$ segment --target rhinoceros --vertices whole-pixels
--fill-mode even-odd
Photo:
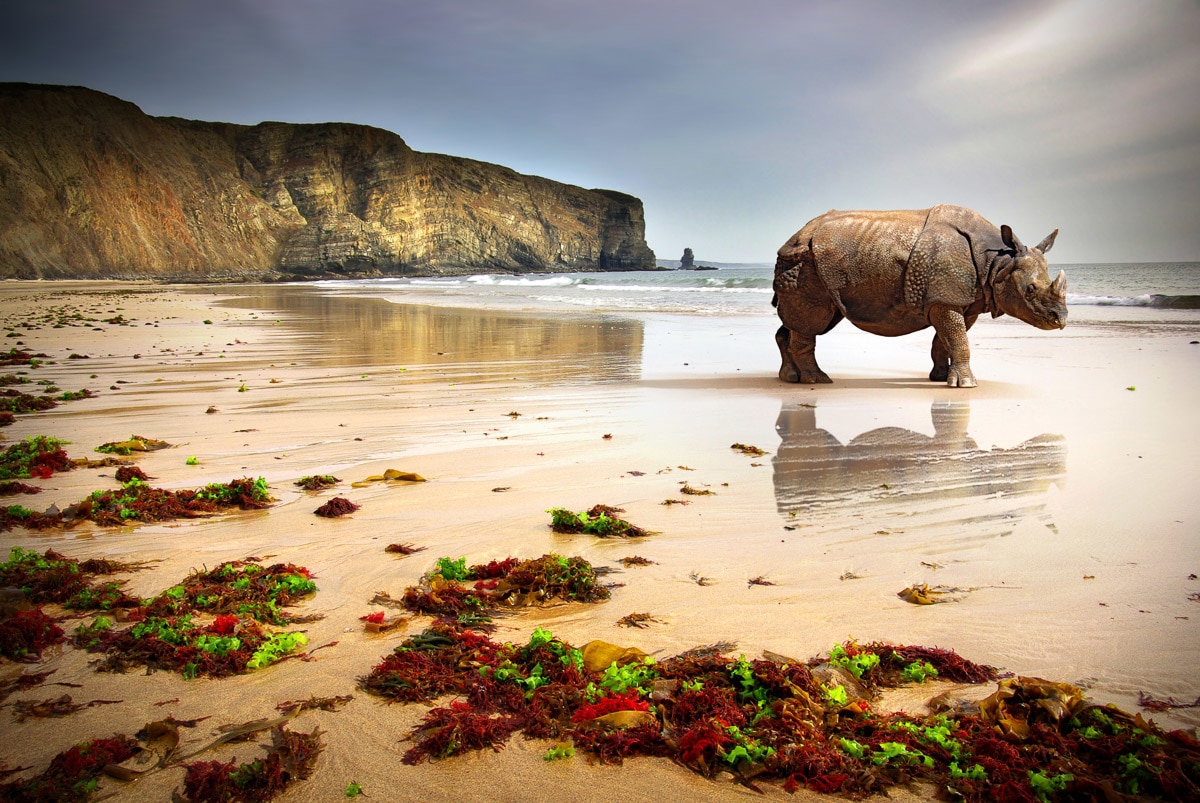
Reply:
[[[932,326],[934,330],[930,379],[963,389],[978,384],[970,368],[967,333],[980,314],[1011,315],[1041,329],[1063,329],[1067,320],[1065,271],[1050,281],[1045,256],[1055,241],[1057,229],[1032,249],[1021,243],[1008,225],[998,228],[971,209],[941,204],[926,210],[872,211],[830,211],[810,221],[779,249],[775,270],[773,301],[782,323],[775,336],[783,361],[778,376],[786,382],[827,383],[833,381],[819,368],[814,355],[816,337],[831,330],[843,317],[864,331],[886,336],[900,336]]]

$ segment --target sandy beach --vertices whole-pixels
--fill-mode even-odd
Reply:
[[[664,656],[725,639],[750,658],[767,650],[805,660],[847,639],[937,646],[1009,672],[1078,684],[1096,700],[1136,712],[1139,692],[1186,701],[1200,696],[1200,537],[1198,381],[1200,326],[1140,322],[1141,310],[1092,307],[1061,332],[1042,332],[1010,319],[980,321],[971,334],[977,388],[963,391],[927,381],[929,333],[884,340],[843,325],[820,340],[820,360],[835,384],[813,387],[779,382],[774,318],[463,309],[340,296],[301,286],[170,287],[116,283],[0,283],[0,322],[23,347],[49,356],[29,377],[97,394],[18,419],[0,433],[0,447],[39,433],[67,440],[71,457],[96,457],[95,446],[137,434],[169,441],[174,447],[134,458],[159,487],[177,489],[262,475],[277,502],[265,510],[157,525],[0,533],[0,548],[54,549],[71,557],[157,562],[125,577],[129,594],[155,595],[198,568],[255,555],[309,567],[320,590],[297,610],[325,617],[303,627],[315,654],[239,677],[187,680],[169,672],[97,674],[85,652],[65,646],[48,649],[37,669],[54,669],[76,700],[121,700],[64,717],[17,722],[0,709],[0,762],[40,771],[55,754],[82,739],[136,731],[155,719],[211,717],[184,734],[190,747],[210,741],[217,725],[274,716],[276,703],[311,696],[356,695],[340,712],[306,711],[292,726],[323,729],[325,748],[313,777],[289,789],[284,800],[333,800],[356,780],[371,799],[556,800],[732,799],[757,795],[728,781],[710,782],[664,759],[633,759],[616,768],[575,759],[543,762],[548,743],[514,738],[499,753],[481,752],[413,767],[402,764],[403,739],[427,708],[386,704],[356,689],[356,681],[422,623],[383,636],[363,633],[360,620],[378,590],[398,596],[444,555],[473,563],[554,552],[620,568],[619,558],[640,554],[653,565],[620,569],[610,601],[529,610],[500,620],[496,640],[524,641],[539,626],[576,645],[599,638]],[[599,503],[625,508],[627,519],[658,534],[636,541],[558,534],[550,530],[548,508],[586,509]],[[40,509],[66,506],[116,482],[103,467],[31,480],[43,493],[0,501]],[[106,779],[101,790],[129,800],[167,800],[184,774],[175,767],[128,785]],[[907,604],[896,592],[919,583],[954,588],[952,604]],[[423,484],[350,486],[390,468],[421,474]],[[1200,709],[1182,708],[1152,716],[1165,729],[1200,726]],[[362,506],[342,519],[319,518],[313,510],[336,495]],[[294,487],[300,476],[329,473],[344,482],[314,495]],[[915,709],[947,684],[904,690],[891,704]],[[204,758],[251,760],[259,747],[228,744]],[[43,316],[61,308],[100,320],[56,327]],[[645,629],[617,627],[618,618],[644,611],[658,619]],[[383,552],[396,541],[428,548],[405,558]],[[41,699],[67,690],[40,686],[8,699]],[[752,458],[729,447],[752,444],[767,454]],[[5,679],[34,667],[4,663]],[[681,496],[682,483],[712,495]]]

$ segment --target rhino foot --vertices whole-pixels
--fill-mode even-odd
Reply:
[[[936,382],[943,382],[947,381],[949,373],[949,366],[938,366],[936,364],[929,374],[929,380]]]
[[[786,363],[780,368],[779,377],[783,382],[806,384],[827,384],[832,383],[832,379],[819,369],[798,369],[793,365]]]
[[[948,387],[970,388],[978,385],[969,365],[963,363],[949,365],[948,374],[946,381]]]
[[[825,373],[819,369],[814,369],[810,370],[804,369],[799,370],[799,382],[805,384],[832,384],[833,380]]]

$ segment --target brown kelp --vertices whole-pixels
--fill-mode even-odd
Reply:
[[[169,448],[173,445],[162,440],[134,434],[124,441],[107,442],[96,447],[97,452],[127,456],[133,454],[160,450]]]
[[[875,713],[870,704],[880,690],[934,676],[972,683],[996,680],[996,672],[947,650],[880,643],[838,645],[826,656],[802,662],[775,655],[756,661],[722,655],[731,645],[697,649],[658,661],[637,650],[592,641],[580,651],[539,627],[524,646],[505,643],[443,620],[405,641],[359,682],[362,689],[391,701],[432,703],[451,693],[461,699],[430,711],[414,731],[406,763],[445,758],[471,749],[500,749],[511,733],[564,740],[607,763],[633,756],[666,756],[710,778],[724,770],[748,786],[774,780],[785,787],[860,797],[917,780],[936,785],[946,795],[969,800],[1038,801],[1133,796],[1172,800],[1200,800],[1200,743],[1183,731],[1166,732],[1137,716],[1089,702],[1077,688],[1030,678],[1003,679],[994,694],[977,704],[927,715]]]

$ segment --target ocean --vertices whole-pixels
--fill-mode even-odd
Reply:
[[[513,275],[484,273],[469,276],[320,281],[314,284],[330,295],[381,296],[394,303],[535,311],[589,310],[606,313],[663,313],[722,316],[771,316],[773,265],[757,264],[698,271],[688,270]],[[1069,308],[1119,308],[1139,319],[1195,320],[1200,317],[1200,261],[1102,264],[1051,264],[1052,277],[1060,268],[1067,272]],[[1110,319],[1112,315],[1093,310],[1099,319]]]

